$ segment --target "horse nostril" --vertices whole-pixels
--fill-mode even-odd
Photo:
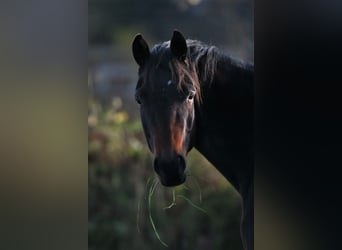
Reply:
[[[183,172],[185,170],[186,166],[185,160],[183,156],[179,155],[177,156],[178,164],[179,166],[181,171]]]
[[[160,174],[160,167],[159,162],[157,158],[155,158],[154,163],[154,168],[156,173],[159,174]]]

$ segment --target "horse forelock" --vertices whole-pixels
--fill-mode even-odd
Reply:
[[[183,85],[187,83],[192,83],[195,88],[196,92],[196,96],[195,97],[197,102],[200,103],[201,101],[201,87],[196,68],[196,65],[190,61],[187,57],[184,62],[182,62],[178,60],[171,60],[169,63],[169,67],[172,73],[172,77],[177,83],[177,88],[181,90],[182,90]]]

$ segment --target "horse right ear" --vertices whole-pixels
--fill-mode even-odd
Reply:
[[[141,34],[137,34],[134,39],[132,44],[132,48],[133,56],[138,65],[141,66],[146,62],[150,55],[150,51],[148,45],[144,39]]]
[[[182,33],[179,31],[175,29],[173,33],[173,35],[171,39],[170,46],[172,52],[175,57],[176,55],[176,58],[182,61],[185,59],[187,51],[187,44],[185,39]]]

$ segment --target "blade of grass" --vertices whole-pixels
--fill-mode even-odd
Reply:
[[[186,197],[182,195],[177,195],[177,197],[183,198],[185,200],[192,206],[202,212],[206,214],[207,214],[206,210],[205,210],[202,208],[193,203],[193,202]]]
[[[168,206],[163,208],[165,209],[169,209],[176,205],[176,196],[175,189],[173,189],[173,198],[172,203]]]
[[[154,221],[152,217],[151,207],[151,203],[152,197],[156,187],[158,186],[159,182],[157,179],[151,186],[149,191],[148,200],[149,215],[149,219],[155,234],[158,239],[163,246],[168,247],[168,245],[163,241],[161,239],[155,225]]]
[[[148,178],[146,182],[145,189],[145,201],[147,199],[146,195],[147,195],[148,186],[152,180],[153,176],[152,176],[148,177]]]
[[[140,233],[140,225],[139,227],[140,218],[141,204],[142,198],[145,200],[147,199],[147,193],[148,187],[152,180],[153,176],[149,176],[147,180],[145,186],[145,193],[144,197],[141,197],[139,198],[137,206],[137,213],[136,224],[138,233]]]
[[[201,204],[202,202],[202,192],[200,186],[196,177],[197,176],[189,175],[187,176],[192,177],[193,180],[196,185],[197,188],[199,192],[199,198]]]

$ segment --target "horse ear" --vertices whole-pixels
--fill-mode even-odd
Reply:
[[[184,61],[186,56],[187,50],[187,46],[186,41],[182,33],[177,30],[174,30],[173,35],[171,39],[170,47],[173,54],[180,60]]]
[[[134,39],[132,44],[132,48],[133,56],[138,65],[141,66],[144,64],[149,57],[150,56],[150,52],[149,47],[147,43],[144,39],[141,34],[137,34]]]

